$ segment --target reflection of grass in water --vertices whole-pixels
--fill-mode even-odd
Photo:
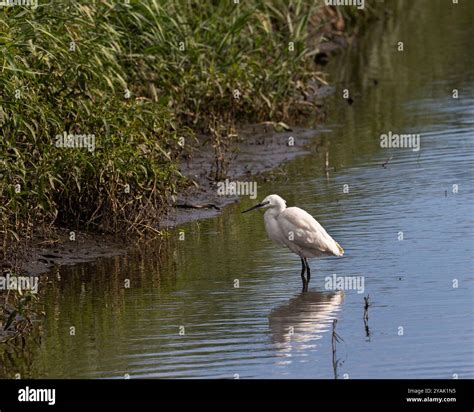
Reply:
[[[0,301],[2,309],[2,319],[0,319],[0,343],[8,343],[24,339],[23,337],[29,333],[33,328],[33,324],[32,319],[35,313],[33,309],[38,300],[38,296],[35,294],[28,291],[24,291],[20,292],[16,290],[9,290],[0,297]]]
[[[54,376],[72,377],[82,369],[68,371],[64,367],[72,362],[74,365],[86,363],[92,369],[113,357],[123,353],[123,345],[129,345],[130,330],[142,323],[153,312],[160,310],[157,306],[177,289],[177,274],[169,248],[173,250],[177,248],[172,239],[159,242],[150,241],[148,246],[143,245],[125,256],[103,259],[93,263],[61,268],[61,276],[50,276],[48,288],[40,300],[45,309],[45,316],[40,333],[43,338],[42,351],[35,356],[42,359],[46,370]],[[102,352],[91,350],[90,342],[95,342]],[[76,336],[70,336],[68,330],[73,325],[76,329]],[[174,313],[164,313],[169,316]]]
[[[23,368],[26,372],[30,370],[33,357],[32,345],[40,346],[40,327],[38,322],[44,314],[40,305],[40,294],[29,291],[7,290],[0,295],[0,377],[14,378],[18,372],[23,377]],[[11,277],[15,275],[10,274]]]
[[[36,378],[38,377],[34,375],[34,363],[36,359],[37,351],[41,343],[39,336],[34,333],[30,333],[29,335],[23,336],[15,341],[11,341],[6,344],[4,343],[0,344],[0,378],[5,379]]]

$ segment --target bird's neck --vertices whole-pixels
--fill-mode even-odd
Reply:
[[[265,213],[266,216],[274,218],[277,218],[282,211],[285,210],[286,206],[284,204],[280,204],[278,205],[277,205],[268,209]]]

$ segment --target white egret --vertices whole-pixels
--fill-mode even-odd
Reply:
[[[303,284],[303,292],[307,292],[311,274],[307,258],[317,257],[325,255],[341,256],[344,254],[344,250],[309,213],[297,207],[291,207],[287,208],[285,200],[277,195],[273,194],[268,196],[260,203],[242,212],[245,213],[260,208],[264,208],[268,209],[264,215],[265,226],[268,237],[278,245],[285,246],[300,257],[302,264],[302,269],[301,276]]]

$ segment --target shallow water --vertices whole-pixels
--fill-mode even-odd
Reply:
[[[287,164],[273,179],[259,184],[259,199],[273,192],[313,214],[346,251],[344,258],[311,259],[312,277],[309,294],[301,294],[300,259],[267,241],[261,213],[239,214],[253,202],[244,198],[242,204],[228,207],[221,216],[179,227],[186,234],[183,241],[175,230],[158,251],[143,247],[131,255],[62,269],[44,286],[46,319],[43,325],[42,342],[0,370],[2,377],[71,378],[175,377],[244,378],[447,378],[474,378],[473,265],[474,165],[474,56],[472,52],[474,4],[422,0],[397,11],[391,21],[378,23],[353,51],[331,63],[331,80],[338,88],[329,103],[327,124],[331,128],[313,139],[310,155]],[[381,133],[421,133],[421,150],[380,148]],[[325,276],[364,276],[365,289],[334,292],[325,289]],[[369,321],[364,325],[364,298],[370,294]],[[349,88],[355,104],[349,105],[341,97],[343,88]],[[341,339],[332,351],[332,320]],[[405,42],[405,52],[396,51],[397,41]],[[452,99],[452,89],[459,89],[460,99]],[[331,170],[325,173],[326,152]],[[69,335],[71,325],[77,330],[74,336]],[[130,279],[130,288],[124,288],[125,279]]]

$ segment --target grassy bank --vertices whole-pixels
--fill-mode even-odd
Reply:
[[[36,10],[26,7],[4,7],[0,12],[0,220],[1,260],[11,262],[20,246],[35,236],[46,234],[53,225],[111,232],[134,231],[142,234],[155,225],[179,188],[186,184],[177,167],[182,148],[202,133],[209,134],[217,145],[226,144],[234,122],[269,120],[280,121],[308,108],[308,102],[300,104],[310,82],[319,78],[313,59],[320,45],[315,33],[333,20],[354,28],[374,12],[368,7],[360,12],[350,6],[328,10],[321,1],[259,1],[236,4],[232,1],[133,1],[129,3],[105,1],[41,2]],[[81,144],[85,147],[69,148],[66,142],[76,146]]]

